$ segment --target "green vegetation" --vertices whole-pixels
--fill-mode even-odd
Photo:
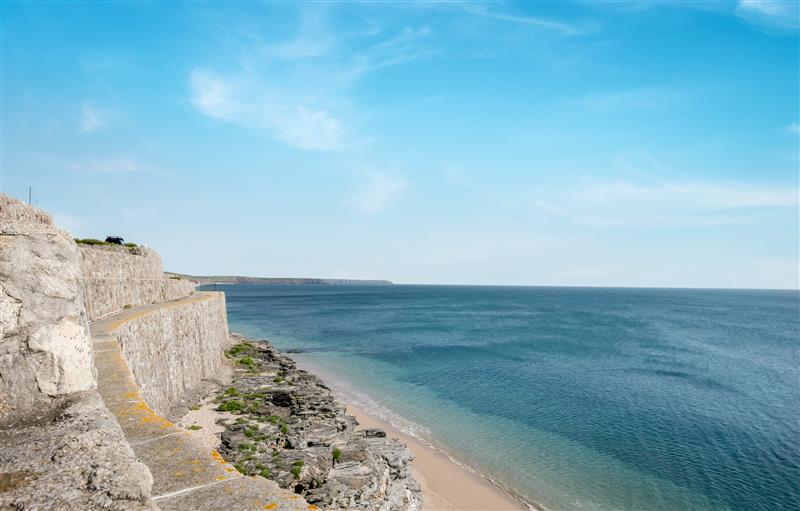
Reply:
[[[190,405],[190,410],[195,411],[199,410],[201,407],[202,406],[198,403],[199,404],[195,404],[191,406]]]
[[[239,343],[230,348],[227,353],[228,353],[232,356],[238,355],[240,353],[250,348],[250,344],[248,343],[242,342],[244,343]]]
[[[277,377],[273,379],[274,384],[275,383],[281,383],[285,381],[284,379],[280,377]]]
[[[239,361],[240,364],[248,366],[253,366],[255,362],[250,356],[243,356]]]
[[[304,465],[304,461],[303,460],[299,460],[294,462],[291,469],[291,473],[293,474],[295,479],[299,479],[300,474]]]
[[[182,277],[175,275],[171,275],[169,278],[173,280],[182,280]]]
[[[259,475],[265,478],[269,478],[271,477],[271,473],[269,469],[267,468],[263,468],[259,473]]]
[[[125,304],[123,307],[124,310],[127,310],[132,308],[132,305],[130,304]]]
[[[201,426],[197,424],[193,424],[188,427],[189,430],[196,431],[202,429],[202,426]]]
[[[250,443],[244,442],[246,443],[239,444],[238,449],[241,451],[248,451],[255,450],[256,446]]]
[[[244,408],[244,403],[240,400],[228,400],[219,405],[217,409],[218,411],[231,412],[241,412]]]
[[[238,463],[234,463],[233,465],[236,470],[245,475],[248,475],[247,470],[242,464]]]
[[[79,244],[96,245],[107,245],[110,243],[96,239],[91,238],[81,239],[75,238],[74,241]]]
[[[135,243],[129,242],[128,243],[124,243],[123,246],[129,248],[135,248],[139,246]]]
[[[269,422],[275,425],[278,425],[280,432],[284,435],[288,433],[288,426],[284,418],[276,415],[269,416]]]
[[[234,387],[229,387],[224,393],[225,396],[236,397],[234,396],[239,396],[239,394],[238,390]]]
[[[332,449],[332,455],[333,461],[334,463],[338,462],[340,458],[342,453],[341,449],[337,448]]]

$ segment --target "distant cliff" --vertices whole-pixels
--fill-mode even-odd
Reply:
[[[197,282],[199,284],[262,284],[285,285],[310,284],[315,285],[392,285],[393,282],[386,280],[333,279],[311,278],[284,278],[262,277],[232,276],[196,276],[166,272],[167,275]]]

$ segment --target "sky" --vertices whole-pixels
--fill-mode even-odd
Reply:
[[[800,287],[799,184],[800,154],[800,15],[797,2],[743,0],[716,2],[350,2],[2,3],[0,7],[0,162],[3,192],[26,201],[30,185],[34,201],[74,236],[102,238],[111,233],[158,250],[167,270],[193,274],[388,279],[399,283],[760,288]]]

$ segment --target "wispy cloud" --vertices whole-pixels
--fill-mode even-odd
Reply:
[[[191,101],[200,112],[211,117],[247,128],[262,130],[274,138],[296,148],[309,150],[329,151],[341,149],[344,141],[344,130],[337,116],[323,107],[301,103],[301,98],[269,90],[268,85],[258,81],[236,80],[226,79],[213,71],[201,69],[196,69],[191,72],[190,80],[192,92]]]
[[[582,34],[596,30],[597,27],[593,24],[575,24],[543,17],[516,14],[498,10],[495,6],[491,5],[466,2],[457,2],[449,5],[454,6],[474,15],[493,20],[523,25],[536,29],[549,31],[566,36],[573,36]]]
[[[374,172],[368,174],[366,183],[362,190],[355,196],[354,203],[357,209],[363,213],[368,214],[375,214],[381,212],[405,190],[407,189],[408,183],[405,178],[387,173]]]
[[[95,159],[93,158],[82,161],[73,163],[68,166],[70,170],[82,172],[107,174],[136,172],[145,170],[144,166],[134,160],[123,158]]]
[[[795,135],[800,135],[800,126],[797,122],[793,122],[788,125],[786,129],[788,133]]]
[[[81,110],[80,121],[81,130],[87,133],[92,133],[108,125],[107,113],[104,112],[93,107],[88,104],[84,104]]]
[[[674,181],[666,182],[620,180],[587,182],[571,191],[535,190],[531,193],[529,202],[530,206],[541,212],[561,216],[577,224],[600,226],[638,226],[655,228],[672,227],[703,227],[715,225],[748,223],[750,211],[756,208],[797,208],[800,202],[795,186],[771,186],[747,182]]]
[[[800,29],[800,3],[795,0],[740,0],[736,9],[736,14],[745,19],[753,23],[787,29],[791,29],[795,30]]]
[[[280,41],[263,41],[259,35],[232,33],[227,38],[236,40],[239,56],[229,68],[198,66],[189,73],[190,101],[198,111],[213,118],[249,129],[260,131],[272,138],[299,149],[317,151],[336,151],[360,147],[355,125],[362,115],[352,98],[351,89],[364,76],[377,70],[422,59],[434,53],[433,49],[424,43],[432,31],[426,26],[385,29],[368,25],[367,29],[333,30],[325,16],[326,9],[305,8],[296,35]]]

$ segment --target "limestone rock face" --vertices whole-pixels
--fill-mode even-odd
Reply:
[[[77,511],[94,510],[158,510],[150,498],[152,478],[146,466],[137,461],[118,424],[94,390],[57,399],[46,415],[36,421],[0,431],[0,502],[0,509]]]
[[[56,228],[47,213],[0,194],[0,335],[0,425],[22,421],[35,416],[40,409],[55,397],[91,389],[95,383],[93,356],[83,304],[79,252],[73,240],[66,232]]]
[[[297,368],[294,361],[277,351],[268,342],[250,341],[234,336],[239,342],[226,353],[237,368],[232,384],[216,397],[219,408],[234,413],[220,421],[227,428],[222,432],[220,452],[244,473],[266,477],[304,496],[309,503],[326,510],[395,511],[418,511],[422,505],[421,490],[411,473],[412,454],[405,444],[389,437],[380,429],[356,430],[357,423],[335,399],[331,391],[315,376]]]
[[[147,468],[138,462],[120,427],[97,393],[93,351],[84,308],[80,253],[70,235],[54,226],[49,214],[0,194],[0,371],[0,510],[156,510],[151,498],[152,478]]]

